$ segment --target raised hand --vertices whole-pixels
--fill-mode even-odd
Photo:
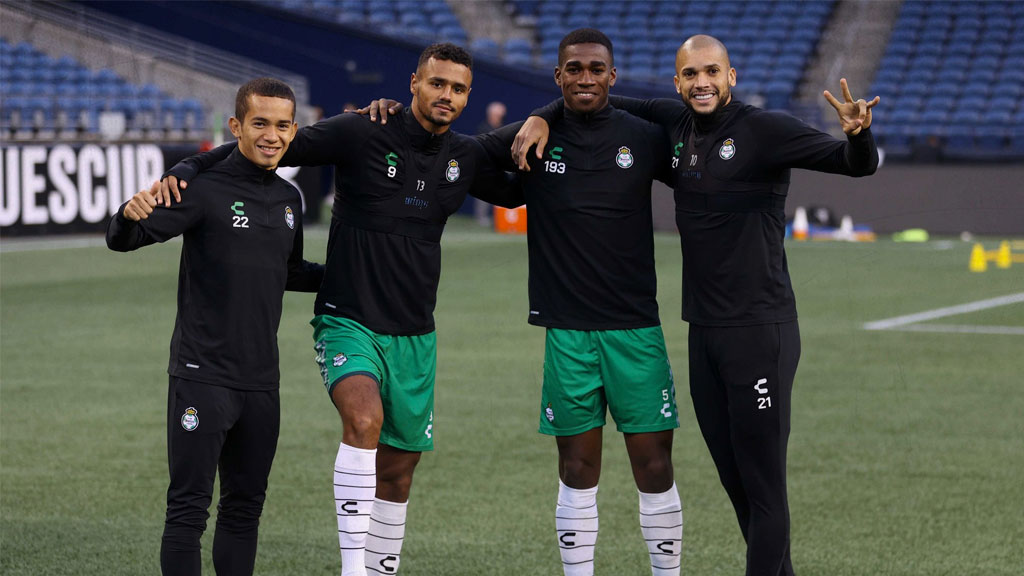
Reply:
[[[840,79],[844,102],[840,102],[826,89],[823,94],[828,101],[837,111],[842,129],[847,135],[857,135],[862,130],[870,127],[872,116],[871,109],[880,102],[880,96],[868,101],[861,99],[854,101],[845,78]]]
[[[161,183],[155,181],[150,189],[143,189],[131,198],[125,207],[123,213],[126,218],[136,222],[147,218],[153,211],[157,203],[156,197],[161,192]]]
[[[519,169],[525,171],[530,171],[527,159],[528,150],[536,144],[536,157],[541,160],[549,135],[549,127],[547,122],[539,116],[530,116],[524,123],[515,137],[512,145],[511,154]]]

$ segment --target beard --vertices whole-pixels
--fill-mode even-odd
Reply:
[[[436,116],[432,114],[427,117],[429,121],[435,125],[440,126],[446,126],[451,124],[453,120],[452,116],[445,118]]]
[[[425,115],[430,122],[438,126],[448,126],[456,119],[458,115],[456,111],[452,110],[446,118],[436,113],[434,106],[439,102],[435,102],[430,105],[427,113]]]
[[[718,100],[717,104],[711,111],[699,111],[693,107],[690,103],[693,97],[684,100],[684,102],[693,114],[703,117],[709,117],[714,115],[731,102],[731,90],[727,89],[723,92],[717,92]]]

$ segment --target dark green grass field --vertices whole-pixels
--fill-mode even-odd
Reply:
[[[795,388],[789,474],[794,562],[800,575],[1020,575],[1024,559],[1024,336],[862,330],[862,323],[1023,292],[1024,265],[974,275],[967,271],[970,244],[946,242],[911,245],[884,241],[870,244],[791,243],[788,253],[801,316],[803,354]],[[166,362],[174,312],[179,243],[123,255],[100,246],[5,252],[0,256],[2,324],[0,370],[0,572],[9,575],[156,575],[166,476],[165,442]],[[437,313],[439,353],[434,453],[424,456],[414,486],[401,572],[406,575],[560,575],[553,525],[556,474],[554,442],[536,433],[544,330],[526,325],[526,240],[492,235],[461,219],[448,225]],[[280,334],[282,366],[282,430],[260,537],[257,574],[326,576],[340,572],[330,475],[341,428],[311,359],[311,295],[288,294]],[[680,259],[675,235],[657,236],[662,313],[683,419],[675,443],[674,462],[685,513],[683,574],[736,576],[743,573],[743,546],[735,520],[693,419],[686,374],[686,326],[680,320]],[[609,426],[600,491],[601,531],[596,556],[598,575],[650,574],[636,519],[637,501],[620,436]],[[941,324],[1024,327],[1024,303],[932,321]],[[321,260],[326,240],[323,230],[309,233],[307,255]],[[211,529],[204,540],[207,575]]]

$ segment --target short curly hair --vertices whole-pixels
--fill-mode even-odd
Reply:
[[[611,60],[608,64],[609,66],[613,65],[614,59],[612,42],[604,33],[596,29],[590,28],[581,28],[569,32],[561,41],[558,48],[558,63],[560,67],[564,63],[565,55],[565,49],[569,46],[581,44],[593,43],[602,45],[607,48]]]
[[[449,61],[465,66],[471,70],[473,66],[473,61],[471,56],[468,51],[461,47],[451,43],[436,43],[429,46],[421,53],[417,66],[417,70],[421,69],[426,62],[431,58]]]

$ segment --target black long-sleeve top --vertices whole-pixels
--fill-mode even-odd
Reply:
[[[654,255],[651,192],[653,178],[668,180],[668,142],[661,128],[610,106],[585,116],[567,109],[553,126],[542,161],[530,155],[530,172],[520,173],[529,217],[528,227],[530,323],[547,327],[578,330],[633,329],[660,325]],[[508,151],[521,122],[478,137],[494,159],[499,159],[504,170],[516,169]]]
[[[236,150],[191,182],[181,202],[168,208],[159,206],[144,220],[136,222],[123,217],[124,205],[109,222],[106,238],[109,249],[126,252],[183,234],[177,297],[177,314],[171,343],[168,373],[176,377],[246,390],[277,389],[280,377],[277,338],[284,290],[316,292],[323,277],[324,266],[304,261],[299,191],[274,173],[255,165]]]
[[[739,326],[783,322],[795,319],[797,314],[784,246],[785,224],[784,207],[790,180],[790,169],[797,168],[855,176],[871,175],[877,169],[878,155],[870,129],[842,141],[819,131],[787,114],[762,110],[734,100],[710,117],[696,116],[680,100],[660,99],[644,101],[612,96],[611,104],[662,126],[670,138],[672,178],[683,259],[683,319],[694,324],[713,326]],[[536,113],[550,122],[557,118],[558,108],[554,103]]]
[[[448,217],[459,209],[467,193],[496,204],[514,207],[522,204],[522,192],[488,160],[480,144],[470,137],[448,131],[438,136],[425,131],[407,107],[399,116],[383,126],[357,114],[341,114],[300,129],[281,161],[282,166],[335,165],[335,195],[324,281],[317,296],[314,313],[353,319],[378,334],[417,335],[431,332],[441,265],[440,238]],[[169,172],[184,181],[235,146],[231,144],[181,162]]]

